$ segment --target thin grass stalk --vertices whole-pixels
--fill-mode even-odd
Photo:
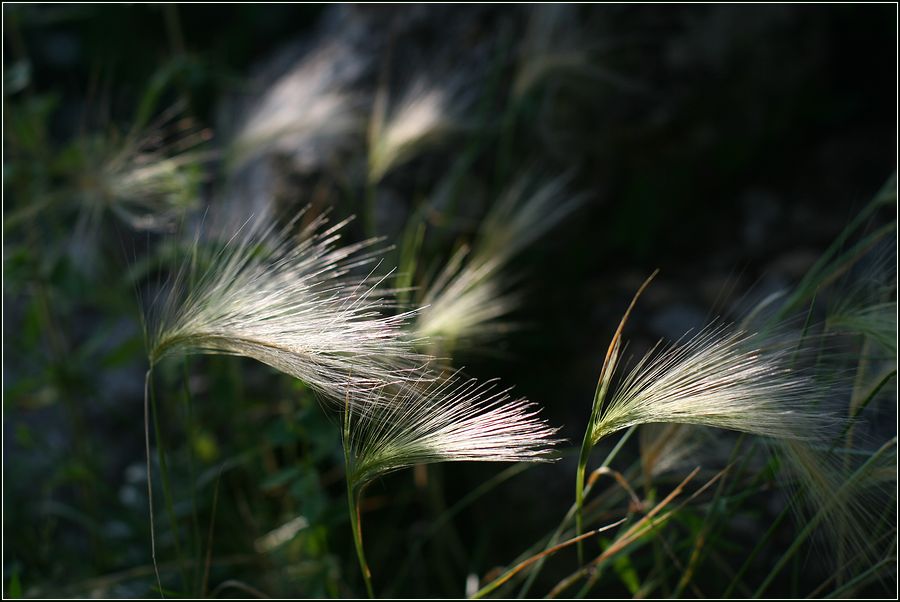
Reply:
[[[859,415],[860,410],[857,406],[863,403],[867,404],[874,396],[869,396],[857,402],[858,397],[866,379],[868,364],[868,354],[873,340],[869,337],[864,335],[854,381],[850,395],[848,412],[853,418],[847,423],[840,438],[844,443],[844,449],[853,449],[853,437],[856,424],[855,417]],[[846,568],[845,564],[846,544],[846,525],[841,525],[837,542],[836,559],[835,563],[837,584],[840,588],[844,584]],[[844,458],[843,467],[844,471],[850,471],[851,456],[847,454]]]
[[[557,545],[564,525],[561,525],[555,533],[551,542],[545,545],[543,550],[537,552],[528,557],[527,561],[517,563],[515,570],[503,574],[482,588],[484,590],[489,589],[493,591],[502,584],[494,584],[499,580],[506,582],[517,573],[535,562],[542,564],[549,555],[548,551],[553,549],[553,552],[586,539],[587,535],[577,536],[569,540],[564,545]],[[593,471],[584,490],[589,493],[601,476],[608,475],[619,484],[628,496],[633,507],[640,508],[641,502],[636,493],[629,483],[626,477],[621,473],[604,466]],[[591,532],[595,533],[603,531],[623,523],[627,518],[627,516],[616,523]],[[575,508],[574,503],[565,517],[566,524],[572,518]]]
[[[362,489],[354,493],[353,487],[348,482],[348,507],[355,548],[359,565],[365,584],[368,596],[371,600],[375,598],[372,583],[371,574],[366,560],[363,546],[359,505],[361,499]]]
[[[627,477],[619,472],[607,468],[613,460],[636,427],[631,427],[625,432],[620,440],[607,456],[600,468],[594,470],[588,478],[585,488],[586,497],[592,490],[601,475],[609,475],[619,484],[630,498],[633,504],[640,504],[635,492],[628,483]],[[536,545],[519,555],[520,559],[527,559],[533,557],[537,557],[535,570],[531,571],[528,581],[518,597],[522,597],[547,558],[541,555],[541,552],[546,551],[558,544],[566,527],[571,521],[575,512],[575,506],[573,502],[563,520],[552,535],[547,536],[550,540],[542,546]],[[488,588],[493,581],[483,586]],[[527,465],[521,464],[516,466],[522,467]],[[522,568],[528,569],[530,565]],[[519,560],[517,564],[523,561]]]
[[[145,375],[144,396],[144,426],[146,461],[149,515],[150,522],[151,555],[154,572],[156,577],[158,590],[162,596],[163,591],[156,553],[155,522],[153,497],[150,442],[149,393],[150,383],[152,379],[152,365],[147,371]]]
[[[576,475],[575,491],[576,509],[575,517],[576,521],[576,536],[581,534],[583,518],[584,482],[587,465],[593,447],[596,442],[594,430],[594,426],[599,418],[609,385],[615,370],[616,363],[621,342],[621,335],[625,325],[638,299],[659,271],[658,268],[648,277],[637,291],[622,318],[608,348],[601,371],[593,402],[591,415],[582,443]],[[579,564],[583,564],[583,548],[580,541],[577,548]]]
[[[346,479],[347,483],[348,510],[357,558],[369,598],[375,598],[372,585],[371,574],[365,556],[362,537],[359,505],[364,485],[356,487],[348,475]],[[345,468],[349,471],[351,464],[351,448],[349,444],[350,438],[351,410],[348,393],[345,406],[343,431]]]
[[[159,463],[162,486],[166,512],[173,535],[176,555],[178,559],[182,582],[182,586],[186,592],[190,582],[186,572],[183,553],[180,540],[176,515],[174,509],[174,501],[172,495],[172,489],[168,475],[168,466],[162,441],[158,407],[156,402],[155,387],[151,374],[149,386],[151,414],[154,428],[154,434],[157,444],[157,454]]]
[[[465,508],[479,498],[492,490],[498,485],[530,468],[534,464],[526,463],[518,463],[507,468],[485,481],[432,521],[426,532],[413,543],[402,566],[390,588],[391,592],[396,591],[397,586],[405,579],[413,559],[417,557],[425,543],[443,528],[443,526]],[[391,593],[386,593],[385,597],[390,597]]]
[[[654,517],[677,496],[682,492],[687,483],[695,477],[699,471],[698,466],[665,498],[636,523],[630,527],[627,531],[596,558],[586,565],[582,566],[576,571],[558,583],[546,597],[554,598],[570,587],[581,578],[592,571],[596,571],[603,562],[614,554],[625,548],[635,541],[643,534],[642,530],[647,522],[651,522]]]
[[[837,579],[837,575],[833,574],[827,578],[811,592],[805,596],[808,599],[827,597],[836,597],[835,592],[839,591],[847,586],[842,586],[831,592],[827,596],[823,595],[824,590]],[[883,543],[889,538],[895,535],[889,532],[878,538],[875,543]],[[858,553],[848,560],[852,561],[859,560],[864,556],[864,553]],[[885,561],[892,561],[896,562],[896,559],[890,557],[878,562],[875,566],[880,566]]]
[[[850,419],[844,427],[841,433],[831,448],[833,450],[838,440],[846,439],[846,447],[850,450],[852,443],[852,434],[858,418],[870,403],[891,379],[895,377],[898,369],[894,368],[886,373],[870,390],[862,400],[853,407]]]
[[[221,468],[219,474],[216,480],[214,489],[210,521],[207,538],[206,556],[202,580],[200,588],[200,596],[206,598],[207,594],[209,580],[209,576],[212,563],[212,548],[215,520],[218,501],[219,486],[221,479]]]
[[[688,504],[718,481],[731,470],[731,465],[724,468],[676,507],[657,519],[653,520],[661,511],[683,492],[684,487],[700,472],[700,466],[696,467],[674,490],[627,531],[624,535],[605,550],[587,566],[580,568],[581,576],[589,575],[588,581],[576,595],[583,598],[594,586],[602,575],[602,569],[609,560],[635,543],[652,531],[660,528],[671,518]],[[677,558],[670,552],[673,561],[677,562]]]
[[[595,535],[620,525],[626,521],[626,517],[613,523],[578,536],[540,552],[521,562],[481,589],[470,597],[470,599],[480,599],[494,591],[508,581],[518,573],[534,563],[543,560],[549,556],[554,554],[563,549]]]
[[[847,595],[855,588],[863,584],[870,579],[876,576],[879,571],[886,566],[892,565],[896,565],[897,561],[896,555],[883,559],[865,571],[855,577],[842,586],[827,595],[826,598],[847,598],[851,596]]]
[[[607,468],[615,458],[624,445],[635,431],[638,426],[633,426],[628,428],[607,456],[597,471]],[[569,509],[553,535],[547,545],[549,547],[557,544],[560,539],[565,528],[572,519],[578,509],[576,501]],[[526,581],[517,596],[520,599],[526,596],[538,575],[542,569],[544,564],[544,559],[542,558],[530,573]],[[592,489],[595,482],[594,478],[589,478],[584,491],[584,496],[588,495]]]
[[[624,546],[620,549],[616,550],[616,553],[625,551],[630,546],[639,542],[645,535],[649,535],[656,530],[658,533],[665,524],[674,514],[672,511],[663,515],[657,522],[652,518],[648,519],[648,524],[638,532],[634,534],[633,538]],[[575,598],[582,599],[588,595],[603,575],[605,570],[608,558],[597,564],[594,570],[588,573],[588,577],[583,585],[574,596]],[[670,558],[676,565],[679,570],[683,570],[683,567],[675,555],[668,545],[665,545]]]
[[[703,548],[712,528],[714,511],[718,505],[728,478],[723,478],[719,483],[708,510],[700,532],[696,538],[694,548],[688,561],[688,565],[677,585],[671,597],[680,598],[684,590],[692,579],[697,567],[701,561]],[[742,446],[746,433],[741,433],[732,450],[728,465],[732,465],[736,459],[736,455]]]
[[[790,560],[812,533],[818,524],[825,516],[825,510],[862,476],[869,467],[883,454],[897,443],[897,437],[895,436],[880,448],[848,478],[844,484],[839,488],[826,506],[822,508],[809,520],[801,531],[794,539],[791,545],[769,573],[763,582],[754,593],[753,597],[759,598],[771,584],[775,577],[779,574],[786,564]]]
[[[193,443],[196,437],[196,424],[194,419],[193,398],[190,391],[188,358],[183,359],[183,385],[186,405],[187,423],[188,454],[189,476],[191,484],[190,491],[192,534],[193,539],[192,554],[198,555],[202,553],[202,540],[200,532],[196,491],[196,467],[194,445]],[[200,565],[195,563],[192,584],[199,593],[200,583]]]

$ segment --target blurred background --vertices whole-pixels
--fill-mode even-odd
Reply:
[[[637,286],[656,268],[662,270],[630,319],[627,335],[636,354],[662,338],[673,339],[719,315],[732,320],[764,297],[797,281],[896,169],[896,5],[639,6],[6,5],[4,17],[4,367],[4,594],[11,596],[153,596],[143,434],[143,376],[147,366],[141,322],[141,293],[176,260],[179,231],[207,215],[239,224],[251,214],[291,215],[307,204],[336,218],[355,215],[351,236],[384,236],[414,305],[457,250],[479,241],[496,200],[551,182],[559,212],[509,262],[505,289],[519,298],[490,337],[453,335],[442,352],[474,377],[498,377],[544,407],[546,416],[577,450],[608,341]],[[363,593],[347,523],[339,426],[302,384],[244,358],[192,357],[160,368],[157,471],[167,473],[167,487],[156,487],[158,555],[165,588],[174,596],[346,596]],[[440,465],[400,472],[369,487],[364,508],[365,541],[378,593],[402,596],[461,596],[495,567],[505,566],[554,528],[571,503],[575,455],[568,451],[557,464],[512,469],[493,465]],[[735,514],[718,539],[723,564],[736,567],[785,504],[779,492],[761,491]],[[659,559],[652,554],[617,563],[595,594],[632,595]],[[806,595],[828,572],[810,553],[772,585],[768,595]],[[720,595],[730,575],[711,560],[684,595]],[[542,595],[571,570],[572,554],[547,564],[533,589]],[[785,524],[749,571],[764,574],[795,529]],[[694,527],[690,514],[671,533],[672,554],[686,558]],[[709,442],[699,462],[711,470],[725,464],[729,447]],[[616,461],[622,471],[639,457],[636,439]],[[875,214],[874,224],[892,220],[896,206]],[[657,584],[651,596],[674,593]]]

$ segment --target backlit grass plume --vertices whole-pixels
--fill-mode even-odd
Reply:
[[[810,439],[822,433],[832,421],[823,418],[823,412],[814,408],[810,395],[816,395],[816,382],[791,367],[795,351],[790,347],[726,325],[717,325],[706,328],[686,341],[647,355],[628,372],[590,425],[593,444],[616,431],[638,424],[665,423],[697,424],[767,436],[792,439]]]
[[[896,280],[894,264],[874,259],[874,268],[864,269],[860,284],[853,284],[828,317],[822,322],[813,321],[815,293],[824,295],[826,287],[851,266],[867,257],[853,246],[849,252],[830,263],[822,263],[820,281],[806,281],[806,290],[812,292],[802,329],[793,327],[769,298],[747,316],[742,326],[714,324],[674,344],[655,348],[616,380],[622,331],[636,301],[650,280],[641,287],[616,330],[602,367],[576,476],[576,530],[581,531],[580,511],[583,501],[584,475],[591,449],[604,437],[631,426],[650,424],[711,426],[766,437],[780,460],[794,493],[789,508],[798,512],[804,525],[794,543],[753,595],[760,597],[791,556],[820,524],[832,535],[827,549],[835,551],[838,566],[845,570],[849,562],[878,564],[895,544],[896,528],[884,522],[884,508],[889,508],[896,483],[896,437],[873,451],[867,444],[858,445],[852,436],[867,405],[889,392],[896,375]],[[866,239],[864,251],[880,240],[887,228]],[[797,293],[784,299],[783,303],[797,303]],[[750,565],[752,554],[740,574]]]
[[[454,461],[505,462],[524,462],[549,461],[548,453],[557,442],[555,429],[539,418],[539,407],[523,398],[513,399],[508,390],[499,388],[495,380],[481,382],[456,375],[451,377],[425,378],[420,382],[403,383],[393,388],[369,393],[381,397],[376,403],[365,404],[371,411],[364,413],[355,412],[348,399],[344,414],[344,443],[350,516],[359,560],[369,594],[372,595],[371,576],[364,557],[358,511],[359,499],[366,485],[376,478],[399,469],[416,465]]]
[[[517,307],[520,298],[511,288],[510,275],[504,272],[514,257],[549,231],[579,206],[582,197],[567,192],[568,176],[561,176],[536,186],[533,179],[521,178],[512,185],[485,218],[471,251],[465,246],[460,248],[430,285],[421,301],[424,307],[417,317],[416,330],[420,336],[439,339],[445,348],[455,346],[470,346],[487,341],[509,327],[501,319]]]
[[[194,242],[194,256],[152,304],[145,324],[150,366],[145,379],[145,433],[153,563],[156,569],[152,484],[150,473],[149,401],[152,397],[152,371],[156,363],[168,355],[198,353],[237,355],[252,358],[303,381],[328,400],[361,399],[367,403],[357,409],[362,415],[381,398],[366,393],[407,377],[423,363],[402,329],[410,314],[385,312],[392,308],[388,295],[378,287],[382,281],[371,276],[378,252],[373,250],[374,240],[338,246],[346,220],[328,228],[323,214],[311,219],[295,238],[291,233],[304,212],[281,229],[269,218],[249,222],[209,258],[202,255],[199,239]]]
[[[590,418],[583,442],[576,477],[576,529],[580,535],[585,472],[592,448],[604,437],[634,425],[661,423],[689,424],[721,428],[787,440],[816,440],[830,432],[838,420],[816,404],[823,396],[823,388],[813,377],[797,367],[798,356],[797,339],[780,340],[776,335],[748,332],[725,324],[711,325],[684,341],[667,347],[653,349],[624,375],[614,391],[609,392],[618,367],[623,328],[638,298],[653,277],[655,272],[638,291],[624,315],[608,349],[600,374]]]
[[[313,217],[295,238],[291,233],[300,216],[281,229],[267,219],[249,223],[208,260],[196,255],[151,307],[147,336],[151,366],[168,355],[180,353],[219,353],[253,358],[297,378],[331,399],[342,400],[347,393],[356,394],[406,377],[405,371],[419,366],[423,359],[412,351],[402,328],[410,313],[390,313],[391,301],[379,287],[381,281],[359,270],[372,270],[378,257],[371,240],[340,246],[341,231],[347,221],[328,227],[324,216]]]

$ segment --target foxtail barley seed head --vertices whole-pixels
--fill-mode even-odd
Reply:
[[[251,357],[299,379],[330,398],[341,401],[348,393],[355,395],[410,376],[425,361],[411,350],[412,343],[402,329],[410,313],[393,314],[389,297],[379,287],[381,280],[372,276],[378,255],[371,240],[339,247],[344,221],[325,229],[326,219],[321,216],[311,219],[296,239],[290,233],[295,221],[281,229],[265,220],[248,224],[205,264],[197,257],[176,276],[174,281],[152,305],[148,328],[150,364],[175,353],[219,353]]]
[[[509,389],[500,389],[495,379],[481,383],[458,375],[448,377],[429,378],[419,382],[402,383],[392,389],[369,393],[386,398],[378,402],[362,404],[375,410],[365,414],[356,414],[352,407],[346,415],[348,439],[344,442],[350,461],[348,479],[354,487],[361,487],[370,481],[391,471],[419,464],[453,461],[494,461],[498,462],[549,461],[548,453],[558,441],[555,430],[538,417],[539,408],[528,400],[510,398]]]
[[[815,405],[824,393],[813,378],[794,367],[796,348],[769,337],[733,329],[724,325],[712,325],[683,343],[650,352],[627,373],[591,426],[591,438],[595,443],[605,436],[633,425],[655,423],[676,423],[704,425],[779,438],[808,440],[820,437],[834,426],[835,420]]]

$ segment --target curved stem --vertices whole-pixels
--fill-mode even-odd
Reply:
[[[351,420],[351,409],[349,393],[346,398],[343,418],[342,441],[344,451],[349,517],[358,561],[363,577],[369,598],[375,598],[371,578],[371,573],[367,564],[363,546],[359,505],[365,485],[356,486],[357,480],[352,477],[352,447],[350,434]]]
[[[582,534],[582,513],[584,477],[592,448],[600,439],[617,429],[608,430],[601,428],[600,424],[602,420],[604,403],[613,375],[616,370],[621,344],[621,337],[625,326],[639,298],[658,273],[658,268],[640,286],[622,317],[608,347],[601,370],[592,405],[591,415],[584,435],[576,478],[576,537]],[[579,565],[583,564],[583,549],[580,540],[577,547]]]
[[[147,371],[145,376],[144,397],[144,425],[147,478],[148,499],[150,523],[151,556],[158,587],[161,595],[163,591],[156,555],[155,528],[152,481],[150,442],[149,411],[149,390],[152,377],[152,365]]]
[[[636,429],[636,425],[628,429],[609,453],[599,469],[593,472],[591,476],[582,490],[582,499],[589,494],[593,487],[595,482],[595,475],[597,476],[607,468]],[[577,502],[571,506],[546,545],[545,550],[552,546],[556,545],[562,537],[563,532],[572,519],[573,516],[580,507]],[[531,586],[543,567],[544,560],[542,558],[530,573],[525,583],[517,596],[519,598],[525,598]]]
[[[530,565],[543,559],[573,544],[622,524],[627,520],[627,517],[608,525],[591,531],[554,546],[538,553],[524,560],[511,569],[507,571],[471,596],[470,599],[481,599],[488,595],[507,582],[518,573]]]
[[[576,537],[582,535],[583,521],[584,484],[586,468],[592,447],[589,440],[589,429],[586,434],[584,442],[582,446],[576,474],[575,509],[575,533]],[[583,565],[583,548],[579,539],[577,547],[578,561],[579,565]]]
[[[355,492],[353,487],[348,480],[348,503],[349,513],[354,541],[357,557],[363,577],[369,598],[375,598],[371,578],[371,573],[366,561],[362,539],[361,524],[359,509],[359,502],[361,498],[362,491]]]

